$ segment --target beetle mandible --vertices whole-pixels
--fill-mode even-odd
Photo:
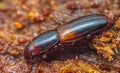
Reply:
[[[43,33],[34,38],[31,42],[28,43],[24,51],[24,55],[25,59],[28,59],[26,60],[34,58],[36,56],[40,55],[44,53],[49,49],[54,46],[58,44],[59,43],[66,43],[76,41],[88,35],[91,35],[98,32],[103,30],[107,28],[112,24],[114,23],[114,20],[113,20],[105,15],[103,14],[93,14],[89,15],[77,18],[60,26],[59,26],[53,30],[50,30]]]

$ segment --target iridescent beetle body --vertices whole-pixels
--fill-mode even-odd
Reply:
[[[78,18],[71,21],[62,25],[57,27],[56,29],[52,30],[50,30],[39,35],[32,40],[33,41],[29,43],[26,47],[24,52],[24,56],[26,59],[30,59],[31,58],[39,55],[46,52],[49,49],[54,46],[58,44],[59,43],[66,43],[76,41],[88,35],[91,35],[98,32],[103,30],[107,28],[112,24],[115,22],[109,18],[105,15],[101,14],[91,14],[93,15],[89,15]]]

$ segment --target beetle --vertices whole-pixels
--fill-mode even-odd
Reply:
[[[50,30],[43,33],[34,38],[32,41],[27,44],[25,49],[24,52],[24,58],[28,60],[29,59],[31,59],[37,56],[39,56],[44,53],[46,52],[50,52],[48,50],[52,47],[58,44],[59,43],[67,43],[77,41],[89,35],[90,35],[90,36],[103,30],[109,27],[110,27],[110,25],[114,23],[114,20],[113,20],[107,16],[103,14],[93,14],[89,15],[77,18],[73,20],[63,24],[63,25],[57,27],[53,30]]]

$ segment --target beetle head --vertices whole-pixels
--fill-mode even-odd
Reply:
[[[36,47],[35,47],[34,43],[30,42],[31,43],[28,43],[24,51],[24,58],[28,60],[28,59],[32,59],[36,56],[40,54],[40,50]]]

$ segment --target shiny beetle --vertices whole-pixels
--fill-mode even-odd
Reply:
[[[98,32],[103,30],[107,28],[112,24],[114,23],[114,21],[105,15],[103,14],[91,14],[93,15],[89,15],[77,18],[69,22],[57,27],[56,29],[52,30],[50,30],[41,34],[36,37],[30,42],[29,42],[24,51],[24,56],[26,60],[31,59],[37,56],[39,56],[47,51],[52,47],[58,44],[59,43],[67,43],[76,41],[81,39],[88,35],[91,35]]]

